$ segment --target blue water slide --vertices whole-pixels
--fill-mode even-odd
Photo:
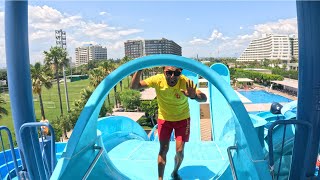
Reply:
[[[295,126],[293,125],[287,125],[286,128],[282,125],[277,125],[273,130],[272,137],[273,147],[273,151],[274,169],[275,174],[277,177],[279,171],[279,174],[280,179],[288,179],[290,167],[291,165],[291,158],[294,144],[295,132]],[[266,152],[266,159],[269,159],[269,153],[268,153],[270,150],[267,143],[265,144]],[[268,136],[266,136],[264,141],[268,142]],[[281,163],[281,168],[278,172],[280,161]]]
[[[281,113],[285,118],[286,119],[294,119],[296,118],[297,108],[297,100],[293,101],[292,101],[284,105],[281,109]]]
[[[278,169],[280,160],[281,160],[281,168],[280,175],[281,179],[287,179],[289,172],[291,161],[292,150],[294,143],[295,129],[293,125],[288,125],[285,129],[283,125],[279,125],[274,128],[272,136],[273,142],[273,149],[275,165],[275,172],[278,173]],[[268,131],[263,131],[260,127],[265,127],[266,130],[271,126],[273,122],[280,120],[288,120],[295,119],[296,117],[297,101],[293,101],[284,105],[281,109],[281,114],[273,114],[269,111],[262,112],[255,114],[249,114],[257,131],[259,139],[263,147],[265,147],[266,153],[266,160],[268,157],[269,148],[267,143],[268,139],[267,135]],[[258,119],[259,123],[256,122]],[[281,157],[282,154],[282,159]]]
[[[295,129],[294,125],[287,125],[286,129],[283,125],[279,125],[274,128],[272,135],[273,145],[273,149],[275,165],[275,172],[278,173],[278,169],[280,161],[281,159],[281,169],[280,173],[281,179],[287,179],[289,175],[289,173],[291,162],[291,157],[293,149],[294,143],[295,133]],[[291,120],[296,118],[297,101],[293,101],[284,105],[281,109],[281,114],[278,116],[282,117],[282,120]],[[272,121],[264,126],[268,129],[272,123],[273,122],[280,119],[275,119],[277,115],[273,115],[274,117]],[[266,133],[265,136],[265,141],[268,142],[268,137]],[[267,144],[265,145],[267,152],[270,151]],[[270,154],[266,154],[266,158],[270,158],[267,156]],[[269,116],[272,117],[272,115]]]
[[[209,89],[210,103],[210,110],[212,125],[212,134],[213,140],[217,142],[220,141],[224,141],[226,137],[229,141],[234,141],[235,128],[234,117],[233,112],[228,102],[220,91],[211,83],[208,84]],[[209,67],[219,74],[226,83],[230,86],[230,74],[229,70],[224,64],[220,63],[216,63]]]
[[[212,128],[212,135],[213,141],[215,141],[219,147],[227,147],[235,145],[235,122],[236,120],[231,107],[230,107],[228,102],[223,95],[212,83],[208,83],[209,92],[210,100],[210,112]],[[210,68],[220,75],[220,76],[230,87],[230,75],[229,70],[224,64],[220,63],[215,63]],[[223,173],[221,173],[222,179],[226,179],[224,173],[228,173],[230,172],[226,170],[229,168],[229,163],[230,162],[226,161],[223,166],[221,170]]]
[[[125,141],[132,139],[137,139],[143,141],[147,141],[149,140],[148,136],[143,128],[137,123],[131,119],[127,117],[121,116],[110,116],[108,117],[100,118],[98,121],[98,127],[97,125],[98,130],[102,137],[103,143],[106,150],[108,152],[118,145]]]
[[[210,108],[211,117],[212,125],[212,135],[215,141],[218,145],[222,147],[226,144],[230,144],[235,143],[236,140],[241,138],[243,135],[236,126],[238,126],[237,120],[232,109],[229,104],[226,100],[223,95],[213,84],[209,83]],[[260,117],[253,114],[249,114],[250,119],[254,127],[259,140],[261,146],[264,147],[264,126],[267,122],[266,120]],[[225,65],[221,63],[216,63],[218,64],[213,64],[210,68],[217,72],[227,83],[230,87],[230,74],[229,70]],[[238,166],[242,166],[244,161],[239,157],[238,153],[233,154],[235,160],[235,164],[242,164]],[[225,174],[228,174],[230,170],[229,164],[225,164],[225,173],[220,177],[223,179],[228,179]],[[238,177],[245,176],[245,172],[243,175],[240,171]]]
[[[138,168],[147,168],[150,174],[156,171],[156,159],[153,154],[158,152],[159,143],[150,141],[144,141],[136,139],[127,140],[116,146],[109,152],[105,149],[103,140],[101,133],[97,133],[99,112],[106,97],[112,88],[116,84],[125,77],[140,69],[157,66],[167,65],[180,67],[191,71],[202,76],[215,86],[225,98],[229,106],[234,112],[236,128],[237,150],[234,157],[238,178],[263,179],[271,179],[268,169],[267,163],[264,159],[262,148],[257,137],[249,116],[240,100],[228,83],[224,80],[214,71],[208,67],[194,60],[179,56],[171,55],[156,55],[154,56],[147,56],[133,60],[121,66],[107,76],[100,84],[93,93],[79,116],[77,123],[67,145],[66,150],[62,155],[56,167],[51,179],[79,179],[83,178],[94,179],[142,179],[138,177],[143,170]],[[220,161],[227,161],[226,144],[221,142],[195,142],[186,145],[187,155],[179,172],[187,179],[203,179],[204,174],[208,178],[218,177],[221,172],[222,167]],[[168,159],[173,157],[174,153],[168,153]],[[171,172],[164,172],[167,179]],[[196,155],[200,160],[192,160]],[[168,171],[172,168],[168,163]],[[173,147],[168,151],[175,151]],[[197,171],[203,172],[200,175]],[[149,158],[144,160],[145,156]],[[155,173],[153,177],[157,177]]]
[[[260,117],[265,119],[267,121],[285,120],[293,119],[296,118],[297,108],[297,102],[296,100],[285,104],[281,109],[281,114],[273,114],[269,111],[261,112],[257,114],[256,115]]]
[[[12,155],[11,150],[0,151],[0,179],[5,178],[3,177],[7,176],[10,171],[14,171],[14,167],[15,168],[13,159]],[[21,166],[22,164],[20,157],[19,149],[17,148],[15,148],[14,151],[17,161],[18,166]],[[15,172],[11,172],[14,173],[15,175]],[[14,177],[16,176],[11,176]]]
[[[192,142],[197,141],[201,141],[200,116],[200,103],[195,100],[193,100],[189,98],[188,100],[189,104],[190,114],[190,136],[189,141]],[[184,69],[182,73],[188,78],[192,80],[195,83],[193,84],[198,84],[198,75],[188,70]]]
[[[263,111],[265,112],[261,112],[257,114],[256,115],[264,119],[269,122],[269,121],[284,120],[285,118],[285,116],[281,114],[273,114],[269,111]]]

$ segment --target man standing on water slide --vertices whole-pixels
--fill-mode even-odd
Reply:
[[[171,175],[173,179],[181,179],[178,173],[178,170],[182,162],[184,155],[184,146],[186,141],[188,143],[190,131],[190,116],[188,98],[193,99],[199,102],[204,102],[208,99],[205,94],[198,90],[191,80],[181,74],[182,69],[170,66],[165,66],[163,69],[163,73],[156,75],[140,81],[141,71],[136,72],[133,76],[130,87],[133,89],[139,89],[147,87],[152,87],[156,90],[158,105],[158,132],[160,144],[160,148],[158,156],[158,174],[159,180],[162,180],[166,163],[166,155],[169,149],[169,145],[171,134],[174,128],[176,145],[175,165]]]

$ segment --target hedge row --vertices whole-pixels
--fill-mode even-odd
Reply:
[[[287,71],[283,69],[279,68],[273,68],[272,70],[272,74],[280,75],[284,77],[298,80],[298,71],[294,70],[291,70]]]
[[[269,74],[262,73],[254,71],[250,71],[241,69],[233,68],[234,69],[230,69],[231,77],[232,79],[237,78],[248,78],[254,80],[255,83],[266,85],[270,85],[270,82],[276,80],[282,80],[284,79],[281,75]]]

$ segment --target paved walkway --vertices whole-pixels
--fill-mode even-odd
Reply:
[[[141,117],[145,115],[145,112],[113,112],[113,114],[111,115],[116,116],[124,116],[129,118],[135,121],[138,121]]]
[[[201,103],[200,106],[200,128],[201,140],[204,141],[211,141],[212,139],[212,127],[210,115],[210,107],[209,103]]]
[[[151,100],[155,99],[156,95],[155,89],[153,88],[147,88],[149,89],[145,89],[139,93],[141,93],[141,95],[140,99],[143,100]]]
[[[281,84],[281,85],[291,87],[297,90],[298,88],[298,80],[285,78],[283,81],[271,81],[272,83]]]
[[[272,93],[277,94],[292,100],[296,100],[298,99],[297,96],[290,95],[286,93],[279,91],[271,89],[267,87],[262,86],[257,84],[254,84],[256,90],[257,89],[264,90]]]

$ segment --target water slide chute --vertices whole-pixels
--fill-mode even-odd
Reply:
[[[231,87],[217,73],[206,66],[194,60],[179,56],[171,55],[156,55],[154,56],[147,56],[133,60],[121,66],[107,76],[100,84],[92,94],[80,115],[71,137],[66,148],[66,152],[62,155],[53,174],[52,179],[59,179],[82,178],[86,175],[87,170],[92,171],[87,178],[105,178],[128,179],[128,177],[117,169],[113,164],[105,150],[102,153],[97,150],[97,146],[103,147],[101,136],[97,135],[97,126],[98,114],[107,95],[114,86],[125,77],[140,69],[157,66],[167,65],[180,67],[191,71],[202,76],[215,86],[222,94],[226,99],[234,113],[236,117],[236,129],[240,130],[237,136],[237,156],[234,162],[245,163],[237,166],[237,172],[240,177],[250,177],[254,179],[270,179],[267,163],[263,158],[262,148],[255,133],[254,128],[246,111],[241,101]],[[95,162],[97,155],[101,155],[97,162]],[[94,165],[91,170],[92,165]]]
[[[137,123],[131,119],[127,117],[121,116],[111,116],[107,117],[99,118],[98,123],[97,130],[98,128],[98,133],[101,134],[104,146],[107,152],[108,152],[115,147],[125,141],[132,139],[136,139],[144,141],[148,141],[149,140],[148,136],[142,127]]]
[[[201,141],[200,124],[200,115],[199,117],[200,111],[200,106],[199,102],[196,101],[191,99],[188,99],[190,111],[190,131],[191,133],[190,133],[189,142],[197,142]],[[184,69],[181,73],[194,82],[194,84],[198,84],[198,79],[199,79],[198,75],[188,70]]]
[[[229,136],[228,140],[233,141],[235,133],[235,129],[234,116],[231,108],[221,92],[220,92],[214,84],[210,83],[208,83],[209,93],[211,103],[210,104],[210,110],[212,125],[212,134],[213,140],[218,141],[220,141],[225,140],[226,136]],[[230,74],[229,70],[224,64],[220,63],[215,63],[217,64],[213,64],[210,68],[219,74],[226,83],[230,86]]]

